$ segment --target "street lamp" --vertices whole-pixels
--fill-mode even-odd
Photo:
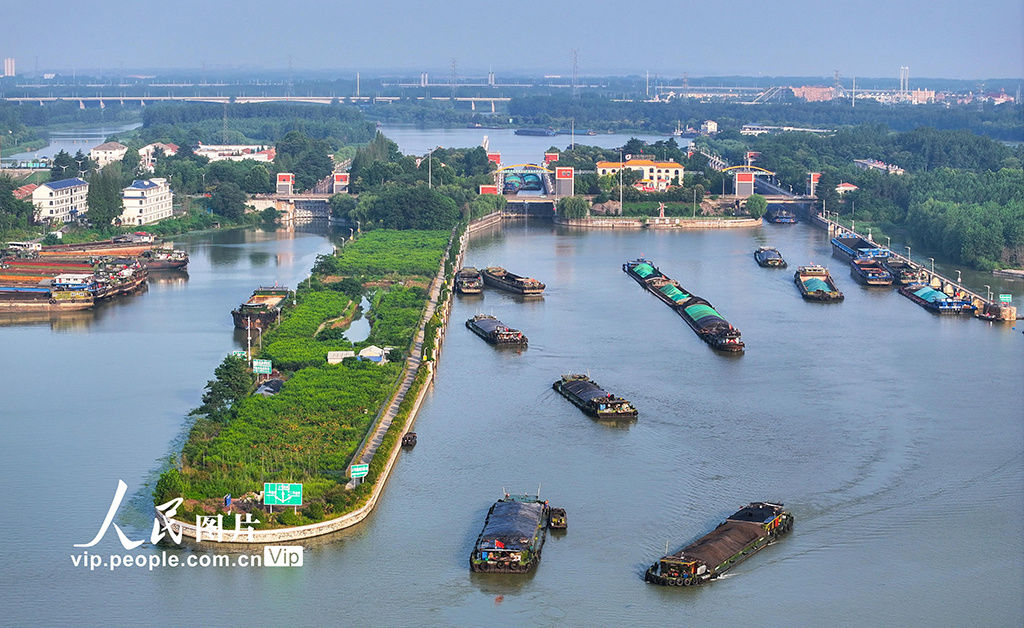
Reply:
[[[961,272],[959,269],[955,272],[957,272],[957,282],[958,284],[961,283]]]
[[[986,294],[987,300],[991,301],[991,292],[990,285],[983,285],[986,289]]]
[[[620,214],[624,214],[623,201],[623,182],[622,175],[624,168],[623,153],[620,147],[619,154],[620,152],[619,173],[619,181],[620,203]]]
[[[911,248],[910,246],[906,246],[907,254],[907,261],[910,262],[911,262]]]
[[[886,236],[887,241],[887,245],[886,247],[887,249],[890,248],[891,238],[890,236]]]
[[[930,260],[931,264],[931,273],[934,277],[934,258],[932,257],[927,258]]]

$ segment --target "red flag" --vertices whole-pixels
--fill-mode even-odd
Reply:
[[[494,544],[495,548],[505,549],[505,545],[500,541],[499,540],[495,540]]]

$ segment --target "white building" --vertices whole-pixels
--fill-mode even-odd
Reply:
[[[4,72],[3,76],[10,77],[15,77],[15,58],[10,57],[8,58],[4,58]]]
[[[88,211],[87,197],[88,189],[88,184],[85,180],[78,178],[73,178],[41,184],[32,191],[32,202],[35,207],[34,220],[38,222],[56,222],[67,223],[84,214]]]
[[[147,180],[135,180],[131,186],[124,188],[122,196],[123,212],[120,217],[121,225],[141,225],[151,223],[172,216],[172,193],[166,179],[160,178],[154,178]]]
[[[122,160],[127,151],[127,147],[117,142],[106,142],[90,150],[89,156],[99,169],[115,161]]]
[[[239,161],[248,159],[260,162],[268,163],[273,162],[276,156],[276,149],[272,146],[268,147],[252,145],[207,145],[201,144],[193,151],[196,155],[208,158],[211,162],[224,160]]]
[[[140,161],[140,166],[145,169],[152,172],[155,168],[157,157],[157,150],[161,150],[164,156],[171,156],[176,154],[179,147],[174,144],[156,142],[147,145],[139,149]]]
[[[681,185],[683,182],[684,168],[681,164],[671,161],[655,161],[643,159],[629,159],[624,162],[600,161],[596,163],[596,171],[599,176],[616,175],[620,169],[624,168],[640,172],[642,176],[641,180],[643,189],[647,191],[659,191],[664,190],[674,184]]]
[[[713,120],[705,120],[701,125],[700,130],[701,134],[706,135],[710,135],[717,134],[719,130],[717,122]]]

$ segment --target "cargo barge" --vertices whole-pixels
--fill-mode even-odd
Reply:
[[[470,267],[464,267],[458,271],[455,277],[455,284],[456,292],[463,294],[478,294],[482,293],[483,285],[483,281],[480,273],[476,268]]]
[[[159,248],[155,248],[143,252],[139,257],[140,263],[149,270],[180,270],[186,268],[189,262],[189,257],[186,251],[175,249]]]
[[[973,309],[971,302],[967,299],[950,296],[925,284],[915,284],[907,286],[903,286],[898,289],[900,293],[919,305],[938,314],[959,314]]]
[[[729,517],[711,532],[675,553],[664,556],[645,572],[645,581],[664,586],[693,586],[706,583],[720,576],[735,565],[772,543],[792,529],[794,516],[783,509],[783,505],[763,502],[755,502],[745,506]]]
[[[894,257],[888,257],[883,260],[882,265],[892,275],[893,283],[901,286],[915,284],[922,284],[927,283],[928,279],[927,273],[923,268],[915,266],[904,260]]]
[[[770,247],[759,247],[754,253],[754,258],[760,267],[780,268],[785,268],[789,266],[781,254],[776,248]]]
[[[880,286],[887,287],[892,285],[893,281],[892,274],[884,268],[880,261],[873,259],[854,259],[850,261],[851,270],[851,274],[855,280],[864,285],[871,286]]]
[[[819,265],[809,265],[807,266],[800,266],[794,275],[794,281],[804,299],[809,301],[830,302],[836,302],[844,300],[844,295],[836,286],[827,268]]]
[[[526,573],[533,569],[541,558],[541,552],[546,535],[549,510],[547,503],[534,496],[506,496],[494,503],[489,510],[482,530],[476,542],[470,558],[470,569],[474,572],[497,573]]]
[[[64,290],[38,286],[0,286],[0,313],[41,312],[57,312],[83,310],[93,307],[95,300],[93,293],[86,289]]]
[[[734,327],[705,299],[688,293],[678,282],[666,276],[648,261],[642,258],[624,263],[622,269],[642,286],[672,308],[691,328],[704,341],[713,348],[722,351],[736,353],[744,351],[745,346],[741,339],[741,332]]]
[[[781,208],[769,208],[765,215],[767,221],[774,224],[793,224],[797,222],[795,214],[787,209]]]
[[[891,254],[890,250],[864,238],[850,234],[836,236],[830,240],[833,248],[833,255],[841,259],[849,261],[856,259],[886,258]]]
[[[234,326],[239,329],[256,328],[266,329],[275,321],[279,319],[283,303],[294,294],[286,287],[273,287],[261,287],[254,291],[250,298],[236,309],[231,312],[233,318]]]
[[[527,296],[538,296],[542,294],[546,286],[538,280],[513,274],[501,267],[487,267],[482,272],[483,280],[485,284],[495,287]]]
[[[150,234],[143,232],[120,235],[108,240],[85,243],[48,245],[42,246],[39,252],[39,256],[62,256],[75,257],[101,255],[137,256],[156,246],[157,238]]]
[[[521,331],[507,326],[495,317],[490,315],[480,314],[466,320],[466,327],[488,342],[497,345],[515,345],[528,346],[528,339]]]
[[[585,375],[577,374],[566,374],[553,383],[552,387],[587,414],[599,419],[635,419],[638,413],[635,407],[628,401],[604,390],[595,382]]]

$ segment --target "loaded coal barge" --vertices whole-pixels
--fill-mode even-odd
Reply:
[[[839,291],[831,277],[827,268],[819,265],[810,265],[806,266],[800,266],[794,275],[794,281],[804,299],[809,301],[830,302],[842,301],[844,297],[843,293]]]
[[[482,272],[483,280],[485,284],[505,290],[528,296],[538,296],[542,294],[546,286],[536,279],[516,275],[501,267],[487,267]]]
[[[234,326],[239,329],[256,328],[266,329],[275,321],[279,319],[280,313],[285,300],[292,296],[292,291],[285,287],[261,287],[254,291],[250,298],[236,309],[232,311]]]
[[[553,383],[552,387],[588,415],[601,419],[635,419],[638,413],[635,407],[628,401],[604,390],[595,382],[585,375],[577,374],[566,374]]]
[[[483,282],[480,272],[475,268],[471,267],[463,267],[455,276],[455,287],[457,292],[461,294],[482,294]]]
[[[142,265],[149,270],[180,270],[186,268],[189,262],[189,257],[186,251],[176,249],[160,248],[156,248],[145,251],[139,256],[139,260]]]
[[[898,291],[909,299],[927,309],[939,314],[959,314],[974,309],[969,299],[950,296],[925,284],[915,284],[907,286],[900,287]]]
[[[644,258],[625,262],[621,268],[642,286],[672,308],[694,331],[703,340],[714,349],[727,352],[742,352],[745,346],[741,339],[741,332],[734,327],[706,300],[698,296],[687,293],[678,282],[666,276]]]
[[[521,345],[525,347],[528,343],[528,339],[521,331],[508,327],[494,316],[479,314],[466,321],[466,327],[488,342],[497,345]]]
[[[711,532],[677,552],[663,557],[645,572],[645,581],[665,586],[692,586],[702,584],[716,578],[746,558],[767,546],[792,529],[794,516],[783,509],[783,505],[763,502],[754,502],[743,507]]]
[[[923,268],[917,267],[906,261],[895,257],[890,257],[885,259],[882,263],[885,269],[891,273],[894,284],[904,286],[914,284],[924,284],[928,282],[927,272]]]
[[[489,510],[482,530],[476,542],[470,558],[470,567],[472,572],[501,573],[528,573],[539,562],[549,519],[549,506],[537,496],[506,496],[494,503]]]

